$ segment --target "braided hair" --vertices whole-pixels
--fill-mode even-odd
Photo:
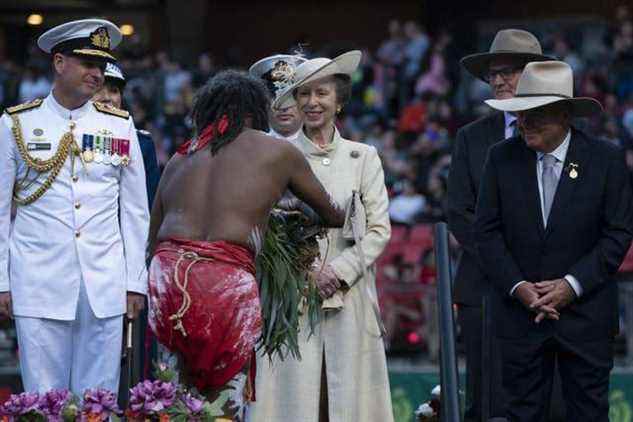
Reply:
[[[222,134],[218,133],[215,139],[210,144],[212,156],[216,154],[219,149],[233,140],[243,131],[246,117],[252,118],[252,129],[268,132],[269,128],[268,121],[268,111],[270,107],[270,95],[264,83],[258,78],[250,76],[245,72],[234,70],[226,70],[220,72],[210,79],[198,91],[195,96],[193,105],[192,116],[195,138],[209,125],[216,123],[225,116],[229,121],[228,127]]]

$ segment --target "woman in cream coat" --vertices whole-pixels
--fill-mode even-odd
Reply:
[[[354,191],[358,192],[362,206],[357,202],[357,208],[364,208],[366,218],[354,227],[361,247],[356,246],[349,229],[330,229],[326,240],[320,241],[321,256],[325,263],[314,270],[318,287],[323,298],[324,318],[310,339],[307,323],[302,327],[300,342],[301,361],[288,357],[283,361],[260,357],[257,367],[256,400],[251,406],[249,421],[254,422],[317,422],[321,421],[344,422],[391,422],[393,418],[385,353],[376,299],[374,262],[388,242],[391,232],[388,213],[388,199],[381,162],[374,147],[342,138],[334,125],[336,116],[351,95],[351,75],[357,68],[362,53],[353,50],[334,59],[319,58],[307,61],[296,69],[295,84],[274,101],[276,106],[295,100],[304,120],[304,126],[294,144],[303,151],[316,175],[335,201],[342,207],[348,207]],[[356,216],[362,218],[362,210],[357,210]],[[363,261],[367,269],[363,276]]]

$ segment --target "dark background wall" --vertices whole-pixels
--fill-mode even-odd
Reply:
[[[432,33],[445,29],[453,32],[458,45],[472,51],[483,23],[492,21],[512,23],[530,20],[584,17],[590,19],[605,19],[611,17],[617,5],[626,3],[622,0],[559,0],[555,2],[548,0],[481,0],[461,1],[449,0],[415,1],[392,0],[376,1],[344,0],[278,0],[274,1],[214,0],[111,0],[107,2],[92,0],[1,0],[0,5],[0,57],[14,57],[32,46],[35,37],[49,27],[71,19],[95,16],[102,16],[120,23],[134,23],[140,41],[155,50],[165,49],[175,51],[178,59],[185,60],[195,58],[200,52],[209,51],[230,64],[239,56],[241,61],[250,62],[264,55],[287,50],[299,42],[306,42],[316,51],[326,45],[337,44],[343,47],[365,46],[373,49],[386,37],[388,20],[417,20]],[[29,13],[43,13],[45,20],[42,26],[30,27],[24,22]]]

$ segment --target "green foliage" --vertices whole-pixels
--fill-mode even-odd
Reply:
[[[165,382],[175,382],[177,374],[176,370],[170,367],[166,364],[157,362],[158,361],[153,361],[154,371],[153,371],[155,379]]]
[[[402,422],[411,421],[414,409],[412,404],[405,390],[401,388],[395,388],[392,392],[392,404],[394,416],[394,420]]]
[[[79,414],[79,407],[80,409],[79,399],[73,395],[62,411],[62,418],[64,422],[75,422]]]
[[[16,422],[46,422],[47,418],[41,413],[37,411],[31,411],[27,413],[22,415],[21,415],[16,418]]]
[[[298,340],[301,308],[306,312],[312,331],[320,320],[322,315],[320,298],[315,284],[309,280],[308,273],[310,266],[319,253],[317,237],[324,233],[323,229],[305,226],[304,221],[300,214],[275,211],[270,216],[268,228],[263,240],[262,250],[256,262],[263,318],[263,329],[258,348],[262,350],[272,359],[275,354],[282,360],[290,353],[295,359],[300,359]]]
[[[609,420],[616,422],[630,422],[631,420],[632,412],[631,405],[627,402],[624,391],[619,390],[612,390],[609,395]]]

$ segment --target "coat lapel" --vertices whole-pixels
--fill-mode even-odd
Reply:
[[[522,139],[517,139],[516,142],[521,142],[524,156],[522,159],[520,168],[522,173],[519,180],[523,180],[524,184],[527,207],[527,211],[541,237],[544,235],[543,219],[536,170],[536,153],[527,147]]]
[[[492,115],[492,118],[489,120],[490,124],[489,132],[488,133],[494,136],[487,136],[489,146],[490,146],[500,141],[505,139],[505,118],[503,112],[497,112]]]
[[[572,197],[577,186],[582,183],[583,169],[587,165],[588,161],[585,151],[585,139],[577,132],[572,129],[572,134],[569,147],[552,206],[548,220],[547,228],[545,234],[548,235],[554,230],[558,222],[564,217],[567,206]],[[571,164],[577,165],[575,166],[577,177],[575,178],[570,177]]]

